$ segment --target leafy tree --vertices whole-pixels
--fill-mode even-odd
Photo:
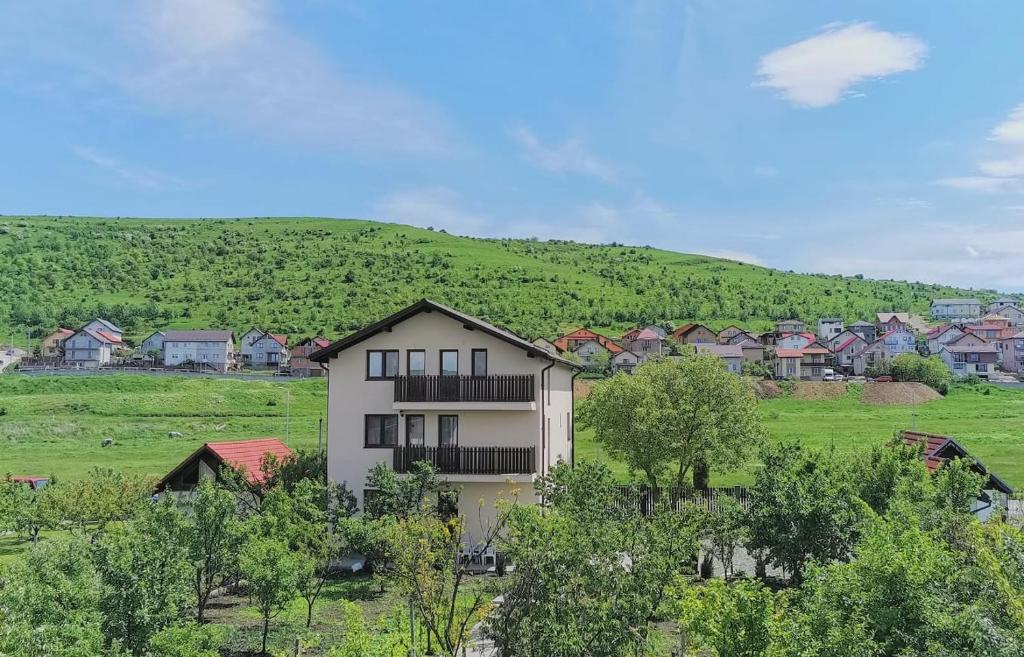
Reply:
[[[952,374],[948,366],[937,356],[925,357],[911,353],[906,353],[894,357],[889,365],[889,372],[895,381],[905,381],[923,383],[945,395],[952,380]]]
[[[44,528],[56,524],[49,512],[50,507],[44,503],[40,503],[41,498],[48,494],[48,488],[36,490],[23,483],[11,481],[1,481],[0,486],[0,531],[12,531],[25,534],[33,543],[37,542],[40,531]]]
[[[771,379],[774,373],[770,365],[763,361],[744,361],[741,372],[743,376],[753,377],[759,379]]]
[[[848,469],[831,452],[811,452],[795,444],[766,447],[762,453],[763,466],[757,473],[751,492],[750,525],[750,548],[766,550],[773,563],[799,582],[807,561],[812,559],[825,563],[846,558],[852,548],[863,513],[864,504],[858,497]]]
[[[116,642],[134,655],[145,655],[150,639],[156,632],[177,622],[185,615],[190,602],[187,551],[181,540],[183,519],[179,511],[168,502],[161,502],[140,514],[134,521],[113,526],[98,540],[93,551],[93,559],[101,582],[99,607],[103,614],[103,628],[108,641]]]
[[[23,557],[0,572],[0,654],[12,657],[37,657],[43,655],[55,657],[94,657],[103,653],[102,615],[99,610],[99,579],[88,557],[88,546],[75,540],[36,544]]]
[[[226,631],[223,626],[213,625],[201,625],[190,623],[166,627],[153,635],[150,639],[148,653],[149,657],[221,657],[220,649],[226,640]]]
[[[916,448],[904,445],[900,439],[895,437],[887,445],[874,446],[866,456],[855,460],[851,465],[858,496],[878,514],[884,514],[897,496],[910,497],[921,500],[926,493],[928,473],[920,457],[923,446]]]
[[[438,495],[448,490],[450,486],[438,477],[436,468],[426,462],[418,462],[413,464],[412,472],[406,476],[399,477],[392,468],[383,463],[376,463],[367,475],[367,487],[374,491],[371,498],[364,500],[365,513],[372,518],[380,518],[386,516],[402,519],[428,511],[435,504]]]
[[[91,527],[97,532],[102,531],[109,522],[129,520],[149,504],[154,482],[150,477],[132,476],[107,468],[92,468],[85,478],[52,482],[44,489],[45,493],[40,499],[40,513],[54,522],[81,533]]]
[[[666,598],[668,587],[695,555],[699,544],[694,521],[700,514],[679,513],[661,507],[649,519],[623,503],[617,494],[611,471],[600,465],[585,463],[574,469],[560,465],[537,485],[550,507],[525,506],[516,508],[510,517],[508,535],[502,546],[517,567],[502,587],[503,602],[488,619],[488,630],[504,653],[525,657],[594,655],[603,657],[648,654],[652,647],[651,625]]]
[[[242,541],[242,528],[237,516],[236,497],[207,478],[200,481],[191,505],[191,512],[182,530],[182,538],[187,551],[192,574],[192,588],[195,596],[197,622],[203,624],[206,606],[212,592],[226,583],[237,567],[237,557]]]
[[[261,655],[267,655],[267,642],[270,623],[296,596],[300,563],[283,542],[272,538],[254,537],[246,543],[240,555],[240,567],[249,593],[262,618]]]
[[[594,428],[596,440],[604,445],[612,456],[622,460],[633,470],[643,472],[651,486],[655,486],[672,465],[676,465],[675,483],[682,486],[689,471],[706,467],[726,471],[741,466],[766,435],[757,412],[757,400],[750,385],[725,369],[721,359],[709,353],[651,362],[637,368],[631,376],[614,377],[596,384],[587,398],[581,402],[578,415],[581,426]]]
[[[722,657],[760,657],[768,654],[774,632],[776,603],[774,594],[758,582],[750,581],[740,581],[730,585],[720,580],[712,580],[701,586],[681,585],[677,591],[675,603],[679,611],[680,627],[686,640],[696,647],[711,650],[713,654]]]
[[[708,537],[711,544],[712,551],[723,567],[723,573],[726,578],[731,578],[734,574],[734,557],[736,549],[745,541],[748,535],[748,520],[746,511],[737,501],[730,497],[723,497],[718,502],[718,508],[707,517]]]

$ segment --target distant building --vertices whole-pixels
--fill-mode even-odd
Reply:
[[[163,362],[163,350],[165,333],[161,331],[155,331],[143,340],[140,347],[141,354],[143,358],[155,357],[156,361]]]
[[[693,346],[698,354],[705,353],[713,354],[721,359],[728,371],[737,374],[741,373],[744,360],[744,353],[742,347],[738,345],[725,345],[700,343]]]
[[[844,331],[844,324],[842,318],[820,318],[818,321],[818,329],[817,336],[823,341],[827,343]]]
[[[273,334],[257,327],[253,327],[243,334],[240,340],[239,348],[240,358],[242,366],[256,369],[279,368],[287,364],[289,356],[286,336]]]
[[[945,299],[935,299],[931,302],[930,311],[932,319],[945,320],[964,320],[976,318],[981,316],[982,303],[976,299],[965,299],[947,298]]]
[[[553,343],[560,351],[574,352],[580,345],[587,341],[594,340],[598,342],[607,349],[613,353],[619,353],[616,348],[621,349],[614,341],[607,337],[585,328],[579,328],[554,340]]]
[[[742,329],[734,325],[731,325],[719,331],[717,335],[717,340],[719,344],[732,344],[735,337],[742,335],[747,335],[747,333]]]
[[[853,366],[854,374],[862,376],[868,368],[877,367],[903,353],[916,353],[916,337],[907,329],[899,328],[884,334],[873,342],[869,344],[853,356]]]
[[[64,362],[70,366],[78,368],[97,368],[111,364],[115,352],[122,344],[120,337],[103,331],[84,327],[64,340]],[[92,322],[86,326],[93,326]]]
[[[315,336],[301,341],[291,349],[290,360],[290,370],[293,377],[303,378],[318,377],[324,376],[325,372],[319,363],[310,360],[310,355],[330,345],[330,341],[320,336]],[[557,353],[553,344],[550,348]]]
[[[687,323],[675,329],[673,336],[676,341],[681,344],[696,344],[700,343],[709,344],[715,344],[719,341],[717,333],[703,325],[694,323]]]
[[[623,348],[635,354],[644,362],[653,358],[657,358],[663,355],[663,341],[661,335],[651,327],[632,330],[622,336],[620,343]]]
[[[59,328],[43,338],[40,345],[40,356],[47,358],[58,358],[63,355],[64,341],[76,332],[66,328]]]
[[[950,369],[954,377],[960,378],[972,375],[986,378],[995,370],[995,366],[999,362],[1000,350],[995,344],[961,344],[945,344],[939,353],[940,358],[945,362]]]
[[[101,332],[114,337],[120,342],[123,338],[123,330],[106,320],[99,318],[95,318],[82,327],[83,330],[89,330],[95,332]]]
[[[1006,306],[1019,306],[1021,300],[1010,297],[1000,297],[989,304],[988,309],[989,312],[995,312],[999,309]]]
[[[1003,369],[1009,372],[1018,373],[1024,373],[1024,331],[1022,331],[1000,341],[1000,363]]]
[[[854,364],[854,356],[866,347],[868,343],[859,335],[845,330],[834,342],[831,346],[837,366],[847,371],[852,371]]]
[[[743,354],[744,363],[765,362],[765,347],[759,341],[752,339],[747,339],[734,345],[740,347]]]
[[[276,438],[259,439],[224,442],[211,442],[204,445],[190,455],[163,478],[156,486],[156,491],[187,492],[194,490],[202,479],[219,480],[222,468],[227,467],[243,470],[250,485],[262,483],[264,476],[262,465],[265,458],[272,457],[280,462],[293,456],[293,451]]]
[[[1008,320],[1010,325],[1017,327],[1024,326],[1024,311],[1016,305],[1003,305],[989,312],[990,314],[1004,318]]]
[[[816,340],[815,334],[807,332],[802,333],[790,334],[782,334],[777,338],[776,342],[777,348],[788,349],[801,349],[805,347]]]
[[[613,373],[623,372],[627,373],[631,373],[641,362],[640,358],[632,352],[627,350],[623,350],[611,357],[611,369]]]
[[[592,339],[577,343],[574,350],[569,352],[576,356],[581,366],[589,370],[595,370],[602,369],[605,362],[610,366],[614,356],[622,352],[623,348],[610,340],[606,342]]]
[[[897,330],[901,330],[912,331],[908,313],[898,312],[881,312],[876,314],[877,326],[879,333],[890,333]]]
[[[878,334],[876,325],[870,322],[864,321],[858,321],[848,326],[849,330],[863,338],[869,344],[876,340]]]
[[[180,367],[190,365],[221,372],[227,371],[234,362],[234,333],[229,330],[190,330],[188,331],[168,331],[164,338],[164,355],[163,362],[165,367]]]
[[[803,321],[796,319],[788,319],[786,320],[781,320],[776,323],[776,332],[780,334],[789,333],[802,333],[806,332],[806,325]]]
[[[926,342],[929,354],[934,355],[938,355],[944,345],[953,342],[963,336],[965,332],[960,326],[954,325],[943,325],[931,329],[926,335]]]

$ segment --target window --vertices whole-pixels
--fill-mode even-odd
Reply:
[[[369,350],[367,353],[367,379],[371,380],[376,379],[392,379],[398,376],[399,364],[399,350]]]
[[[426,371],[425,350],[409,350],[407,353],[407,374],[410,376],[422,376],[426,375]]]
[[[440,374],[445,376],[458,375],[459,371],[458,364],[458,350],[441,350],[440,355]]]
[[[376,447],[393,447],[398,445],[398,415],[365,415],[365,447],[375,448]]]
[[[471,353],[472,365],[472,375],[475,377],[487,377],[487,349],[473,349]]]
[[[423,447],[425,444],[425,416],[421,415],[406,415],[406,447]]]
[[[458,416],[454,415],[439,415],[439,447],[458,447]]]

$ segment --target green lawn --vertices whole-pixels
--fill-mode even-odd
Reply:
[[[816,448],[833,447],[840,452],[852,454],[884,442],[898,430],[915,426],[920,430],[953,436],[989,468],[1014,487],[1024,486],[1024,389],[1010,389],[983,385],[975,387],[955,385],[946,398],[918,406],[877,406],[860,403],[860,388],[854,385],[846,396],[833,401],[803,400],[785,397],[760,402],[765,424],[773,440],[795,440]],[[601,458],[623,477],[629,476],[623,464],[610,462],[594,442],[592,432],[579,430],[576,451],[577,459]],[[741,472],[712,476],[713,485],[750,484],[753,468]]]

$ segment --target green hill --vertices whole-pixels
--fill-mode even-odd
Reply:
[[[726,260],[641,247],[458,237],[430,230],[367,221],[291,218],[208,220],[155,220],[0,216],[0,337],[14,333],[16,343],[38,338],[57,325],[75,327],[94,315],[111,319],[138,340],[153,328],[223,327],[242,331],[254,324],[295,337],[318,332],[336,338],[421,297],[430,297],[509,327],[528,336],[550,335],[582,325],[615,331],[643,323],[679,323],[696,319],[717,326],[735,322],[755,329],[766,328],[772,320],[793,316],[812,321],[823,314],[862,319],[881,309],[926,312],[931,298],[962,295],[990,298],[994,293],[924,284],[784,272]]]

